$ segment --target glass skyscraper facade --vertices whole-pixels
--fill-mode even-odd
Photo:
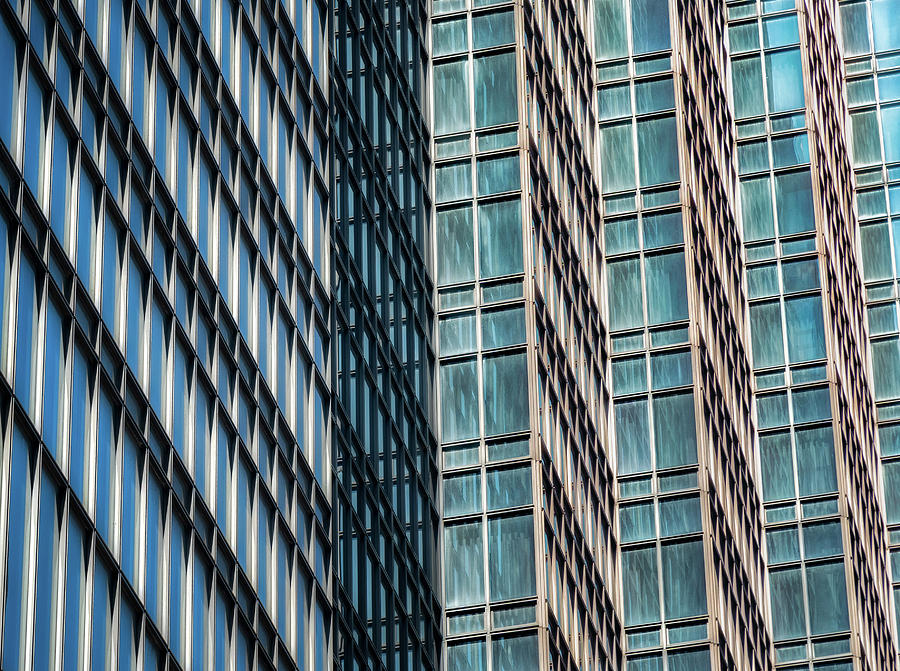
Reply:
[[[362,671],[879,671],[900,665],[900,292],[900,0],[270,0],[7,0],[0,2],[0,668],[9,670]]]

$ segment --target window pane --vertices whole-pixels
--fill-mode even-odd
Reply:
[[[477,196],[485,196],[510,191],[518,190],[520,186],[519,159],[518,154],[506,156],[486,158],[477,160]]]
[[[520,200],[509,200],[478,205],[479,247],[479,266],[481,278],[487,278],[522,272],[523,268],[522,251],[522,233]]]
[[[766,535],[768,552],[768,560],[770,565],[773,564],[800,560],[799,534],[796,526],[786,528],[769,530]]]
[[[674,116],[642,120],[637,123],[637,132],[640,182],[641,186],[645,187],[678,180],[679,171],[678,160],[678,135]]]
[[[635,188],[633,140],[631,121],[621,124],[601,127],[600,142],[601,155],[600,160],[603,194]]]
[[[900,48],[900,24],[897,20],[897,16],[900,15],[900,0],[872,0],[872,20],[874,43],[876,52],[886,51]]]
[[[668,8],[669,0],[632,0],[632,36],[635,55],[666,49],[670,47],[670,38]]]
[[[462,314],[453,314],[440,319],[439,332],[440,356],[447,356],[467,353],[475,351],[477,347],[476,340],[476,318],[474,313],[466,313]]]
[[[478,57],[474,61],[475,105],[475,116],[476,128],[514,122],[518,119],[517,106],[515,52]]]
[[[840,4],[841,16],[841,31],[845,56],[854,56],[869,52],[871,48],[869,39],[867,9],[866,2],[858,2],[844,3]]]
[[[638,327],[643,324],[642,296],[639,257],[609,262],[607,268],[610,329],[614,331]]]
[[[620,539],[621,543],[627,543],[651,539],[656,536],[656,531],[654,517],[654,506],[652,502],[621,506],[619,511]]]
[[[467,51],[467,22],[464,18],[438,22],[434,22],[432,26],[432,53],[435,57]],[[434,69],[436,74],[441,66],[437,64]]]
[[[800,568],[790,568],[770,572],[770,586],[771,608],[773,620],[773,634],[776,641],[799,637],[805,635],[805,619]]]
[[[651,470],[648,407],[648,403],[646,398],[636,400],[622,401],[615,403],[615,424],[618,467],[620,474],[624,475]]]
[[[860,226],[860,239],[862,258],[863,275],[866,282],[891,278],[893,272],[891,254],[890,233],[886,222]]]
[[[595,7],[595,34],[597,57],[602,60],[621,57],[627,55],[627,44],[624,0],[597,0]]]
[[[524,343],[526,335],[525,326],[525,310],[521,307],[516,307],[482,312],[482,348],[489,349]]]
[[[900,106],[885,107],[881,108],[882,126],[885,157],[885,162],[889,163],[893,162],[900,161]]]
[[[794,497],[793,464],[790,435],[786,433],[765,434],[759,437],[763,493],[765,502],[774,500],[790,498]]]
[[[707,612],[705,579],[707,574],[702,569],[704,562],[702,540],[668,544],[662,545],[662,570],[665,611],[666,619],[703,615]]]
[[[471,438],[478,436],[478,405],[476,361],[470,361],[441,364],[441,431],[442,441],[449,442]]]
[[[693,393],[656,396],[653,400],[655,445],[657,468],[667,468],[697,463],[696,436]]]
[[[832,427],[828,426],[798,430],[795,437],[796,441],[799,494],[802,497],[833,492],[837,492],[837,482]]]
[[[439,165],[435,169],[435,200],[439,203],[466,198],[470,198],[472,194],[471,167],[469,160],[459,162]]]
[[[660,537],[666,537],[702,531],[702,525],[700,501],[697,496],[660,500],[659,506],[660,522]]]
[[[779,235],[786,235],[813,230],[814,226],[814,218],[811,179],[809,169],[803,171],[775,174],[775,188],[776,206],[779,225]]]
[[[480,472],[448,475],[443,479],[444,516],[462,515],[480,512],[481,508],[481,476]]]
[[[437,240],[438,284],[445,284],[474,280],[474,238],[471,206],[438,211],[436,215]]]
[[[872,356],[873,378],[876,401],[900,397],[900,343],[896,337],[885,340],[871,342]]]
[[[528,399],[528,383],[526,359],[525,353],[509,355],[486,357],[483,364],[484,386],[484,415],[485,435],[492,435],[517,431],[527,429],[529,424]]]
[[[784,364],[784,352],[782,326],[781,309],[779,301],[752,304],[750,308],[752,349],[753,364],[756,369],[774,366],[780,366]]]
[[[452,62],[434,65],[434,99],[442,102],[434,106],[434,112],[435,136],[470,129],[469,93],[468,78],[468,65],[466,59]]]
[[[760,115],[765,113],[764,100],[762,94],[763,88],[761,64],[759,55],[746,58],[733,60],[733,87],[735,115],[737,119]]]
[[[765,57],[767,75],[766,80],[770,113],[804,108],[804,93],[802,69],[799,49],[767,53]]]
[[[515,38],[514,16],[512,10],[474,15],[472,19],[473,33],[473,49],[487,48],[514,42]]]
[[[448,644],[447,653],[448,657],[447,666],[447,671],[486,671],[486,649],[484,640],[477,640],[452,644]]]
[[[821,296],[817,294],[812,296],[804,296],[785,300],[785,312],[789,359],[791,363],[796,363],[818,359],[825,357],[825,339],[821,300]]]
[[[851,113],[850,117],[851,123],[851,138],[853,163],[854,167],[880,162],[881,158],[880,135],[880,129],[876,110],[863,110]]]
[[[849,629],[846,587],[843,562],[807,566],[806,571],[810,618],[810,634],[814,635],[831,633]]]
[[[528,464],[520,467],[492,470],[487,473],[487,505],[488,511],[530,504],[532,500],[531,468]]]
[[[622,573],[625,626],[639,625],[660,621],[658,576],[655,546],[644,548],[622,551]]]
[[[841,523],[837,521],[804,525],[803,533],[804,539],[804,551],[807,559],[812,559],[842,554],[843,547],[841,535]]]
[[[541,667],[539,663],[540,656],[538,650],[536,635],[512,636],[492,639],[492,651],[493,671],[538,671]]]
[[[655,325],[688,318],[688,311],[684,252],[678,252],[653,255],[645,258],[648,306],[648,324]]]
[[[484,588],[482,522],[448,525],[445,529],[444,541],[445,553],[445,587],[446,607],[452,608],[480,603],[484,601]]]
[[[518,516],[489,519],[490,596],[493,601],[531,596],[535,595],[535,581],[533,519],[531,514]]]
[[[746,242],[774,237],[774,221],[771,190],[771,181],[769,176],[741,180],[741,208],[743,231]]]

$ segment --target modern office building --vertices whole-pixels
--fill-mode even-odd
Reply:
[[[151,670],[644,671],[864,671],[896,668],[900,578],[900,293],[900,0],[435,0],[431,1],[12,0],[0,6],[0,668],[17,671]]]

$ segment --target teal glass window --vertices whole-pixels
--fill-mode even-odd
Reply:
[[[632,38],[635,55],[663,50],[670,48],[669,5],[668,0],[631,0],[632,14]]]
[[[479,252],[479,268],[482,279],[523,272],[521,208],[520,199],[484,203],[478,204]]]
[[[484,602],[484,554],[482,522],[473,522],[445,526],[444,537],[445,565],[444,570],[446,607],[452,608],[480,603]]]
[[[597,0],[594,7],[595,13],[594,19],[596,48],[598,59],[603,60],[622,57],[627,55],[627,41],[625,7],[625,0]]]
[[[474,239],[472,209],[470,205],[464,207],[438,211],[436,215],[437,241],[437,272],[439,284],[447,284],[474,280],[475,275],[474,260]]]
[[[632,126],[630,121],[624,123],[600,127],[600,163],[603,189],[603,193],[610,193],[635,188],[635,183]]]
[[[483,365],[484,389],[484,422],[486,435],[494,435],[527,429],[529,424],[528,397],[528,386],[526,356],[524,352],[516,354],[485,357]]]
[[[625,401],[620,401],[615,404],[615,424],[618,468],[621,475],[647,471],[651,468],[648,402],[645,398]]]
[[[769,576],[773,634],[776,641],[804,636],[806,632],[804,610],[801,569],[797,567],[770,571]]]
[[[645,258],[648,324],[655,325],[684,319],[688,317],[685,259],[682,251],[651,255]]]
[[[697,463],[695,415],[693,393],[660,395],[653,398],[654,426],[654,442],[657,468],[662,469]]]
[[[655,546],[624,550],[621,555],[624,604],[624,626],[647,624],[660,621],[660,611],[658,577],[658,571]]]
[[[810,171],[807,169],[800,171],[775,174],[775,188],[776,206],[780,235],[786,235],[814,230],[814,212]]]
[[[447,63],[435,64],[434,69],[434,98],[442,103],[434,106],[434,134],[439,135],[470,129],[469,87],[468,80],[468,62],[464,60],[458,60]]]
[[[764,368],[784,365],[784,353],[781,312],[780,304],[778,300],[752,304],[750,308],[752,351],[754,368]]]
[[[440,21],[435,21],[432,26],[432,55],[436,57],[464,52],[468,49],[467,19],[463,18]],[[435,74],[440,66],[435,64]]]
[[[477,190],[478,196],[486,196],[504,192],[518,190],[520,186],[519,155],[515,154],[507,156],[484,158],[477,160]]]
[[[492,601],[520,598],[534,595],[536,587],[535,578],[533,518],[531,514],[489,519],[488,530],[490,596]]]
[[[661,550],[661,562],[665,613],[666,619],[697,616],[707,613],[706,594],[706,572],[700,568],[704,566],[703,545],[701,540],[663,544]]]
[[[472,15],[473,45],[474,49],[488,48],[515,42],[515,32],[514,15],[512,9],[503,11]]]
[[[809,604],[810,632],[812,636],[848,630],[849,625],[844,566],[842,562],[833,563],[806,565],[807,592]]]
[[[524,465],[515,467],[490,470],[487,474],[487,506],[489,511],[531,504],[532,500],[531,466]]]
[[[797,430],[795,435],[797,454],[797,468],[799,491],[801,497],[837,492],[837,480],[833,437],[831,425],[820,427]]]
[[[476,513],[481,511],[481,473],[477,472],[448,475],[443,478],[443,497],[444,503],[443,514],[448,517]]]
[[[759,442],[763,495],[766,502],[794,497],[794,473],[790,433],[763,434],[759,438]]]
[[[679,173],[678,158],[678,134],[674,116],[639,120],[637,124],[637,133],[640,183],[642,187],[652,186],[678,180]]]
[[[614,331],[640,326],[643,322],[642,293],[640,273],[641,269],[639,257],[610,261],[607,268],[610,329]]]
[[[790,50],[770,52],[765,55],[766,73],[766,82],[770,112],[774,113],[804,108],[804,87],[800,54],[799,49],[788,49]]]
[[[445,442],[469,439],[478,436],[478,399],[476,362],[471,360],[461,362],[443,363],[441,367],[441,438]]]
[[[480,128],[517,121],[518,117],[516,84],[517,80],[516,74],[515,51],[478,57],[474,59],[475,118],[476,128]]]

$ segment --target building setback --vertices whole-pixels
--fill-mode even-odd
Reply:
[[[900,573],[900,293],[900,0],[386,0],[279,0],[12,0],[0,4],[0,668],[18,671],[326,671],[878,671],[897,668]]]

